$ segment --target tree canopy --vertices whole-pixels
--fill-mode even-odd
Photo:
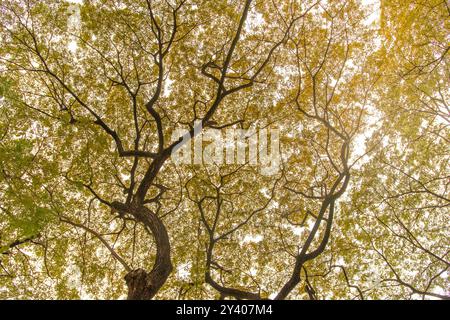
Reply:
[[[446,0],[359,1],[355,0],[225,0],[82,0],[0,0],[0,298],[39,299],[402,299],[449,299],[450,111],[448,103],[449,95],[450,6]],[[208,132],[225,136],[230,129],[251,132],[256,129],[278,130],[280,160],[271,174],[261,172],[262,151],[253,159],[249,150],[244,161],[217,161],[213,163],[176,163],[173,156],[180,146],[188,148]]]

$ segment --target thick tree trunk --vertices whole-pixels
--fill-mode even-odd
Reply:
[[[128,287],[128,293],[127,300],[150,300],[156,293],[155,286],[151,277],[145,270],[141,269],[137,269],[128,273],[125,277],[126,282]]]
[[[145,207],[141,207],[135,211],[134,214],[145,226],[149,228],[153,235],[156,243],[156,259],[152,270],[148,274],[145,270],[141,269],[134,270],[128,273],[125,278],[128,288],[128,300],[145,300],[152,299],[159,290],[165,283],[173,268],[170,255],[170,244],[167,231],[163,223],[156,214]]]
[[[147,300],[152,299],[164,284],[172,271],[173,267],[171,262],[169,237],[166,229],[162,221],[157,215],[147,208],[143,206],[135,207],[122,204],[114,201],[112,205],[117,211],[127,213],[132,215],[148,229],[154,237],[156,245],[156,256],[153,268],[150,272],[140,269],[136,269],[129,272],[125,277],[128,288],[128,300]]]

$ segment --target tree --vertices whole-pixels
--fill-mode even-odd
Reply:
[[[1,2],[0,55],[1,81],[0,232],[2,296],[21,298],[194,298],[278,299],[295,298],[448,298],[448,169],[448,109],[447,105],[448,49],[446,43],[448,8],[445,2],[430,3],[381,1],[379,25],[366,23],[370,9],[358,1],[244,1],[220,2],[187,0],[165,1],[130,1],[126,0],[66,2],[22,0]],[[250,151],[244,161],[177,164],[173,153],[194,145],[206,130],[223,136],[230,128],[253,133],[254,128],[279,129],[281,160],[274,173],[263,174]]]

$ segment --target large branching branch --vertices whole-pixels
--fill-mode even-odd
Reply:
[[[227,174],[220,175],[220,184],[215,187],[215,196],[204,196],[199,200],[195,200],[188,191],[188,198],[196,204],[200,213],[200,219],[208,234],[208,242],[206,250],[206,261],[205,282],[220,293],[221,298],[230,297],[238,299],[262,299],[260,292],[256,293],[227,286],[224,284],[219,284],[213,277],[211,271],[213,267],[228,273],[232,272],[219,265],[214,259],[214,248],[218,242],[227,238],[246,225],[259,213],[266,209],[273,199],[275,195],[275,189],[280,178],[276,180],[272,187],[270,197],[258,208],[250,212],[243,221],[236,224],[227,230],[220,233],[217,230],[222,215],[225,209],[223,206],[225,199],[223,198],[225,194],[222,190],[225,186],[225,179],[239,172],[242,167],[238,167],[237,169]],[[216,208],[211,222],[209,222],[204,208],[206,200],[208,200],[215,204]]]
[[[15,39],[28,50],[36,56],[42,65],[42,69],[32,68],[27,70],[46,74],[57,82],[74,98],[76,102],[95,118],[94,123],[102,128],[104,132],[110,136],[115,142],[119,156],[124,157],[144,157],[153,158],[157,155],[151,152],[136,150],[126,150],[124,147],[121,139],[117,132],[111,128],[93,108],[91,108],[69,84],[51,68],[37,38],[35,31],[22,21],[21,17],[12,9],[9,10],[16,16],[19,23],[31,39],[32,43],[31,44],[14,33],[12,29],[7,29],[11,36]]]
[[[324,126],[327,132],[326,143],[324,148],[331,165],[338,174],[330,190],[324,195],[319,196],[309,195],[303,192],[291,189],[295,193],[306,196],[306,198],[317,200],[323,200],[315,222],[300,252],[296,257],[293,271],[290,277],[280,290],[275,299],[285,299],[288,295],[300,281],[300,273],[305,263],[318,257],[325,249],[330,237],[334,214],[336,201],[341,197],[347,188],[350,180],[350,167],[348,163],[349,159],[351,136],[345,132],[344,127],[340,118],[336,113],[332,113],[339,124],[338,128],[332,124],[329,117],[331,99],[327,97],[322,114],[319,112],[317,76],[322,71],[331,51],[331,45],[334,40],[333,34],[334,24],[332,19],[330,35],[325,50],[325,52],[318,66],[312,69],[304,62],[312,83],[312,90],[311,97],[313,114],[306,111],[299,101],[299,98],[302,93],[302,74],[299,63],[300,59],[298,43],[295,43],[297,56],[299,77],[297,91],[294,102],[298,110],[308,118],[316,120]],[[341,167],[338,166],[329,151],[331,133],[339,138],[341,142],[339,156]],[[322,222],[325,222],[325,228],[321,239],[317,247],[310,251],[310,247],[319,233]],[[346,52],[341,67],[338,72],[338,78],[340,78],[346,62],[348,58],[348,41]],[[339,81],[337,81],[332,90],[333,95]],[[328,85],[325,85],[325,93],[328,89]],[[327,218],[324,216],[328,212]],[[306,54],[306,45],[304,49]]]
[[[163,41],[158,23],[154,17],[151,1],[147,0],[148,9],[152,18],[152,29],[156,37],[159,44],[159,53],[157,58],[158,74],[158,80],[155,92],[151,98],[146,104],[147,109],[154,119],[156,123],[158,132],[158,156],[150,165],[136,191],[135,199],[138,203],[142,203],[151,185],[164,163],[170,156],[172,152],[182,140],[182,137],[164,149],[164,136],[162,120],[159,114],[154,107],[160,96],[161,92],[164,72],[163,61],[164,56],[167,54],[169,46],[174,42],[169,42],[168,47],[163,49]],[[228,52],[227,58],[222,69],[225,73],[240,37],[244,23],[247,17],[250,6],[251,0],[247,0],[236,32]],[[218,108],[224,97],[223,92],[222,85],[218,85],[216,98],[211,107],[210,107],[202,121],[202,126],[211,118]],[[195,129],[193,127],[189,135],[193,137]],[[225,79],[223,75],[222,84]]]
[[[147,6],[151,21],[151,30],[155,37],[158,45],[158,50],[154,57],[158,70],[157,82],[155,91],[149,101],[145,105],[148,111],[154,119],[156,123],[158,136],[158,153],[161,154],[164,148],[164,136],[162,120],[160,114],[155,109],[155,105],[161,95],[164,77],[164,57],[168,54],[173,43],[178,29],[177,14],[180,9],[186,1],[181,1],[179,5],[175,7],[171,6],[172,10],[173,27],[171,33],[170,38],[166,43],[163,38],[164,38],[162,27],[159,25],[155,16],[151,0],[147,0]]]
[[[328,194],[323,201],[315,222],[300,252],[296,257],[293,271],[289,279],[280,290],[275,299],[285,299],[288,295],[300,281],[300,271],[306,262],[315,258],[321,254],[325,249],[330,237],[334,214],[336,200],[344,193],[348,185],[350,178],[350,172],[347,171],[336,179]],[[325,214],[328,210],[328,216],[326,219],[325,231],[319,244],[315,249],[309,252],[309,249],[314,240],[315,240],[321,224],[325,219]]]
[[[307,14],[317,3],[312,5],[302,14],[291,21],[281,40],[280,40],[273,45],[268,54],[247,83],[238,86],[230,89],[225,89],[225,82],[230,64],[242,33],[244,25],[250,10],[251,0],[247,0],[244,5],[243,11],[239,21],[238,26],[226,55],[223,65],[221,67],[211,63],[206,66],[213,66],[219,69],[221,74],[220,79],[207,73],[205,65],[202,69],[203,74],[212,79],[217,83],[217,90],[214,100],[197,126],[191,126],[188,137],[193,138],[198,126],[206,127],[225,97],[249,87],[253,85],[258,76],[268,64],[277,48],[286,41],[292,28],[296,22]],[[159,51],[157,63],[158,67],[158,80],[155,92],[151,99],[146,105],[147,109],[154,119],[157,125],[159,146],[158,156],[150,165],[136,191],[135,200],[142,203],[148,190],[152,184],[164,162],[169,158],[172,151],[180,147],[183,136],[164,149],[164,135],[161,117],[154,107],[161,93],[164,70],[163,65],[163,58],[167,53],[169,46],[164,49],[160,26],[154,17],[151,1],[147,1],[148,7],[152,22],[153,32],[159,43]],[[186,144],[190,139],[185,139]],[[173,32],[177,31],[174,28]]]

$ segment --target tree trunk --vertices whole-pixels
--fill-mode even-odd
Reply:
[[[138,220],[143,223],[146,228],[151,232],[155,240],[156,246],[156,257],[153,268],[149,273],[142,269],[136,269],[129,272],[125,277],[128,288],[128,300],[148,300],[153,298],[166,281],[173,269],[170,253],[170,243],[167,231],[162,221],[157,215],[147,208],[143,206],[136,207],[126,206],[117,202],[111,204],[119,211],[126,212],[134,216]]]

